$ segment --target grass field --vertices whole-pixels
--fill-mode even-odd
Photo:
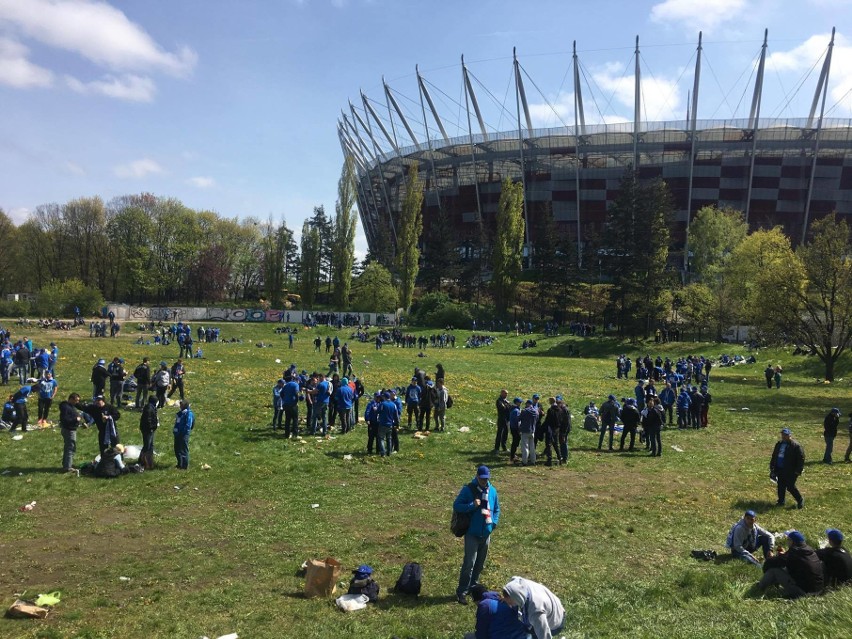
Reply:
[[[818,384],[819,362],[780,351],[760,351],[756,365],[712,369],[710,428],[700,431],[663,431],[664,456],[651,459],[643,453],[598,454],[596,435],[582,431],[577,416],[588,401],[631,394],[635,381],[615,380],[614,354],[717,355],[738,349],[714,344],[623,345],[606,339],[540,338],[536,349],[520,353],[520,337],[501,337],[495,346],[479,349],[427,350],[427,359],[416,358],[417,350],[356,344],[354,365],[369,390],[405,384],[416,365],[431,371],[442,362],[456,406],[448,412],[448,430],[418,441],[403,432],[400,454],[387,459],[366,456],[364,423],[348,435],[329,440],[287,441],[269,429],[272,384],[291,361],[308,370],[327,367],[326,355],[312,352],[313,331],[301,331],[294,350],[268,325],[223,325],[223,337],[245,341],[206,345],[205,359],[189,362],[186,388],[197,416],[188,473],[175,470],[170,428],[176,409],[164,409],[157,437],[158,469],[109,481],[59,473],[63,441],[57,429],[28,433],[18,442],[0,433],[0,601],[8,607],[19,593],[62,592],[62,601],[45,621],[0,620],[0,637],[194,638],[238,632],[241,638],[458,637],[473,629],[474,606],[459,606],[453,598],[463,546],[449,531],[452,499],[481,462],[490,465],[503,508],[482,581],[497,589],[515,574],[542,581],[561,597],[567,612],[565,637],[660,637],[839,638],[852,636],[852,588],[792,603],[776,597],[756,598],[748,592],[761,571],[740,562],[701,563],[690,558],[690,550],[712,548],[721,553],[728,529],[747,507],[758,511],[760,523],[774,532],[797,527],[815,546],[829,525],[852,533],[852,465],[842,464],[848,413],[852,412],[850,361],[842,361],[836,384]],[[506,455],[493,456],[494,400],[501,386],[518,396],[565,394],[575,418],[567,467],[512,467]],[[30,331],[37,343],[59,342],[59,395],[90,393],[89,373],[97,358],[125,357],[130,372],[144,355],[173,362],[178,347],[139,346],[129,324],[120,339],[89,339],[88,334]],[[379,604],[345,615],[329,600],[304,600],[298,569],[304,560],[331,556],[343,562],[345,580],[359,563],[372,564],[382,590]],[[807,502],[804,510],[774,508],[774,487],[768,479],[768,459],[781,425],[789,425],[807,453],[806,471],[798,484]],[[389,592],[405,561],[423,564],[423,593],[416,601]],[[822,418],[833,405],[844,412],[833,466],[822,465]],[[118,425],[125,443],[141,443],[137,412],[125,411]],[[97,454],[96,429],[79,431],[77,465]],[[767,360],[784,365],[782,389],[766,390],[762,372]],[[570,342],[581,349],[582,358],[563,357]],[[20,505],[36,500],[34,511],[18,512]],[[259,340],[275,344],[273,348],[256,348]]]

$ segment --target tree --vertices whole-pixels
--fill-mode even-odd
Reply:
[[[748,235],[733,251],[721,277],[727,287],[721,291],[724,296],[731,300],[730,307],[736,310],[736,317],[739,324],[755,325],[765,312],[759,301],[764,275],[781,269],[792,254],[789,238],[784,235],[780,227],[769,230],[758,230]]]
[[[111,299],[126,301],[132,304],[146,297],[154,287],[154,279],[152,269],[152,245],[154,234],[153,222],[146,212],[140,208],[132,205],[113,211],[110,206],[109,220],[106,226],[106,233],[109,243],[113,247],[116,258],[111,271]]]
[[[692,255],[690,262],[692,271],[700,281],[708,281],[715,278],[719,270],[724,267],[733,251],[748,235],[748,226],[741,211],[729,208],[718,209],[714,206],[706,206],[699,210],[689,229],[689,249]]]
[[[363,273],[353,282],[351,309],[360,312],[386,312],[397,309],[398,293],[394,286],[392,276],[386,268],[377,262],[373,262],[366,266]]]
[[[441,291],[443,282],[447,281],[451,282],[457,279],[461,271],[461,266],[456,235],[447,209],[444,205],[430,221],[429,228],[425,235],[423,258],[423,267],[420,272],[420,280],[427,291]]]
[[[513,302],[522,268],[522,254],[524,238],[524,221],[522,216],[523,204],[523,187],[521,183],[514,183],[508,178],[503,180],[496,219],[496,232],[492,256],[492,285],[497,313],[504,316],[508,307]]]
[[[301,241],[301,255],[300,259],[301,267],[301,295],[304,308],[310,309],[315,303],[319,279],[321,242],[319,230],[311,224],[309,220],[305,220],[302,230]]]
[[[543,219],[537,228],[537,237],[534,243],[533,264],[537,274],[535,301],[543,317],[549,310],[557,321],[561,317],[561,312],[565,306],[567,285],[569,278],[576,270],[576,259],[575,250],[560,238],[551,210],[547,209]]]
[[[614,293],[619,309],[619,329],[634,336],[640,333],[647,335],[654,319],[665,316],[667,308],[664,294],[670,287],[670,276],[665,273],[670,237],[670,224],[673,213],[673,204],[667,185],[659,178],[643,184],[630,167],[622,179],[619,191],[608,213],[601,251],[602,270],[610,276],[614,284]]]
[[[317,272],[315,298],[318,294],[321,283],[327,283],[328,287],[327,292],[330,292],[334,253],[334,224],[325,213],[324,206],[315,206],[313,215],[309,220],[311,227],[317,231],[319,240],[317,255]]]
[[[400,221],[397,238],[397,268],[400,279],[400,289],[401,305],[403,309],[408,310],[412,302],[416,278],[418,274],[420,253],[419,244],[423,224],[422,213],[423,191],[424,186],[418,172],[418,165],[415,161],[409,168],[405,184],[405,194],[400,215]]]
[[[0,246],[0,294],[4,294],[11,291],[13,279],[14,266],[16,262],[17,255],[16,246],[17,248],[16,228],[14,224],[1,207],[0,209],[0,237],[4,238]]]
[[[848,223],[833,214],[815,222],[811,226],[812,237],[810,242],[799,247],[795,254],[791,250],[769,270],[763,271],[759,283],[757,297],[761,311],[758,315],[758,324],[770,334],[783,335],[810,348],[825,365],[825,380],[834,381],[835,364],[852,342],[852,240]]]
[[[73,278],[62,281],[57,280],[48,283],[40,290],[34,306],[34,311],[43,317],[60,316],[71,317],[75,307],[79,307],[82,314],[87,315],[99,313],[104,304],[104,299],[100,291],[95,287],[85,285],[80,279]]]
[[[355,211],[356,187],[354,169],[354,163],[351,157],[346,158],[338,185],[338,197],[335,209],[334,232],[334,243],[336,250],[336,255],[333,261],[333,305],[340,310],[346,310],[349,306],[349,300],[352,283],[352,273],[355,260],[354,251],[354,241],[357,217]]]
[[[701,340],[702,327],[713,321],[715,308],[714,301],[714,296],[709,286],[703,283],[692,283],[676,291],[674,300],[679,312],[679,315],[692,330],[697,333],[697,340]]]
[[[265,291],[267,297],[272,308],[280,309],[283,305],[285,282],[285,272],[287,260],[287,254],[293,234],[283,221],[275,228],[270,220],[266,225],[261,244],[262,248]]]

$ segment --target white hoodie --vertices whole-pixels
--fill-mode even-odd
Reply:
[[[560,630],[564,622],[564,609],[558,597],[542,584],[521,577],[515,576],[502,588],[505,592],[519,608],[519,617],[523,623],[531,626],[535,634],[536,639],[552,639],[552,632]]]

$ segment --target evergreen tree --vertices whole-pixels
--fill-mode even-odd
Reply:
[[[355,188],[354,161],[349,156],[344,163],[339,182],[334,224],[334,243],[336,251],[336,257],[333,262],[333,303],[336,309],[345,310],[349,308],[349,300],[352,283],[352,274],[355,260],[354,251],[354,241],[356,225],[355,198],[356,193]]]
[[[513,303],[522,267],[522,253],[524,237],[524,223],[522,215],[523,199],[523,187],[521,183],[514,183],[507,177],[503,182],[498,207],[496,223],[496,233],[492,256],[492,285],[497,313],[504,315],[509,305]]]
[[[319,230],[307,219],[303,225],[301,240],[301,292],[303,308],[310,309],[315,303],[319,280],[321,241]]]
[[[423,262],[423,268],[420,274],[420,279],[427,291],[442,291],[442,281],[456,281],[461,271],[460,257],[457,248],[456,234],[450,217],[445,206],[442,206],[437,216],[432,219],[428,230],[425,235]]]
[[[330,292],[332,273],[332,264],[335,252],[334,239],[334,227],[333,223],[326,214],[322,205],[314,207],[313,215],[309,221],[311,227],[317,231],[319,239],[317,275],[314,300],[318,294],[321,284],[326,283],[328,292]]]
[[[267,226],[267,231],[262,243],[263,251],[264,276],[266,295],[271,307],[278,309],[283,307],[284,292],[286,281],[286,270],[287,256],[291,245],[293,233],[283,222],[274,229],[270,220]]]
[[[413,297],[415,283],[419,269],[420,250],[419,245],[423,224],[422,213],[423,191],[424,186],[418,172],[418,165],[415,161],[409,168],[405,185],[405,196],[403,201],[397,238],[397,249],[396,262],[400,283],[400,300],[402,308],[406,310],[410,307]]]
[[[666,184],[659,178],[643,184],[630,167],[621,182],[619,192],[608,213],[605,233],[602,239],[601,255],[603,272],[609,275],[614,285],[614,293],[619,316],[619,328],[632,336],[649,333],[653,322],[663,317],[667,311],[663,294],[670,285],[671,275],[665,272],[670,238],[670,221],[673,215],[673,203]]]

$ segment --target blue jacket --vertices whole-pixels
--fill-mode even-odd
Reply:
[[[405,393],[406,403],[409,404],[419,404],[420,400],[421,389],[417,384],[411,383],[407,388]]]
[[[296,381],[292,380],[284,384],[284,388],[281,392],[283,406],[290,406],[297,405],[299,398],[299,385]]]
[[[518,431],[520,427],[520,417],[521,411],[518,406],[513,406],[510,412],[509,417],[509,423],[510,429],[514,431]]]
[[[378,414],[378,421],[380,426],[387,427],[391,427],[399,424],[399,412],[396,404],[390,400],[385,400],[379,405]]]
[[[669,406],[675,404],[675,394],[673,388],[664,388],[660,393],[659,398],[663,406]]]
[[[336,396],[338,409],[342,411],[347,411],[352,408],[354,399],[354,391],[347,385],[342,384],[338,389]]]
[[[317,383],[316,388],[317,393],[314,397],[314,403],[319,404],[328,404],[330,399],[329,388],[329,383],[326,379]]]
[[[18,397],[14,402],[16,404],[26,404],[28,397],[32,391],[32,386],[22,386],[19,390],[20,395]]]
[[[500,509],[497,491],[489,482],[483,491],[479,486],[475,476],[472,483],[477,486],[475,495],[471,489],[471,485],[467,484],[463,487],[454,501],[453,508],[456,512],[469,513],[471,518],[470,525],[467,534],[478,537],[488,537],[499,522]],[[491,512],[492,523],[486,524],[485,519],[481,511],[482,506],[475,506],[474,499],[482,499],[482,493],[487,490],[488,505]]]
[[[378,424],[379,409],[382,403],[372,400],[368,402],[364,413],[364,417],[365,421],[371,424]]]
[[[282,395],[284,387],[277,384],[272,388],[273,406],[277,410],[283,409],[284,404]]]
[[[188,408],[187,408],[178,412],[176,417],[173,432],[176,435],[189,435],[193,428],[194,424],[194,413]]]
[[[529,406],[520,412],[520,432],[534,434],[535,432],[539,414],[534,406]]]
[[[688,393],[684,390],[678,395],[677,402],[677,409],[687,409],[691,406],[692,401]]]
[[[489,591],[483,594],[483,598],[477,605],[475,633],[476,639],[527,639],[528,633],[526,628],[519,618],[517,609],[510,606],[503,601],[497,592]]]

